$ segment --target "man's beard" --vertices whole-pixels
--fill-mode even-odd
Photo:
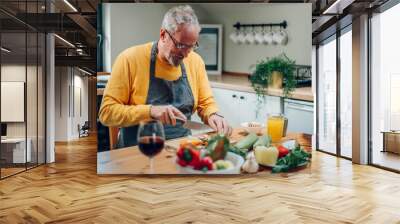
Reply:
[[[183,60],[183,56],[181,59],[179,56],[175,56],[171,54],[167,57],[167,59],[170,65],[175,66],[176,66],[180,65]]]

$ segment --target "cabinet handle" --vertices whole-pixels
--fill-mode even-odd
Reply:
[[[244,96],[240,96],[240,99],[243,100],[246,98]]]
[[[310,112],[314,112],[314,109],[312,108],[297,106],[296,106],[293,104],[289,104],[288,103],[287,108],[290,108],[296,110],[300,110]]]
[[[237,95],[235,94],[232,95],[233,98],[237,98]]]

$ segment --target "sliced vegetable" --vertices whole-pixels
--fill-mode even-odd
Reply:
[[[226,136],[222,134],[219,134],[214,136],[210,139],[206,148],[210,157],[214,161],[221,159],[224,159],[229,149],[230,145],[229,140]]]
[[[286,148],[283,146],[278,146],[277,148],[279,152],[279,156],[278,157],[280,158],[286,156],[290,151]]]
[[[246,137],[242,139],[234,145],[238,148],[241,149],[249,150],[258,139],[258,137],[255,133],[251,133],[246,136]]]
[[[258,146],[264,146],[269,147],[271,143],[271,137],[267,135],[262,135],[264,136],[259,137],[257,141],[254,143],[253,148],[257,147]]]
[[[202,140],[198,139],[183,139],[182,141],[181,139],[180,146],[184,146],[188,144],[192,145],[197,146],[203,145],[205,143]]]

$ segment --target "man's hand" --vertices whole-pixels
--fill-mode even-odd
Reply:
[[[187,120],[186,116],[179,110],[176,108],[170,105],[165,105],[167,106],[151,106],[150,113],[152,118],[158,120],[159,120],[164,124],[169,124],[175,126],[176,124],[176,119],[183,120],[181,121],[186,122]]]
[[[211,127],[212,128],[219,133],[222,133],[226,135],[226,136],[230,136],[232,132],[232,128],[228,125],[227,121],[222,117],[215,114],[214,114],[210,116],[208,120],[208,123]]]

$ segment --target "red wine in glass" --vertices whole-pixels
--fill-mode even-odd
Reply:
[[[140,122],[137,137],[138,147],[141,152],[149,158],[149,172],[150,174],[154,173],[153,164],[154,160],[153,157],[160,153],[164,147],[164,143],[165,139],[163,124],[159,121],[153,120],[151,121],[144,121]]]
[[[141,136],[139,140],[139,148],[141,152],[145,155],[149,157],[152,157],[156,155],[161,152],[164,147],[164,140],[162,137],[156,136]]]

